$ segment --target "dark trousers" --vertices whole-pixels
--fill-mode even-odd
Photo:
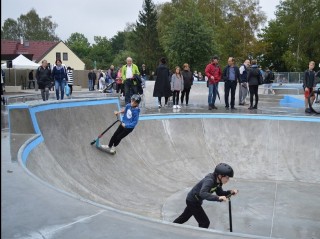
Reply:
[[[73,87],[73,85],[68,84],[68,85],[70,88],[70,97],[72,95]]]
[[[124,94],[124,85],[122,84],[116,84],[116,93],[119,93],[120,91],[120,94]]]
[[[168,101],[169,97],[164,97],[165,99],[165,105],[169,104],[168,103]],[[158,101],[159,105],[163,105],[161,103],[161,98],[163,97],[158,97]]]
[[[196,203],[188,201],[186,201],[187,206],[182,214],[176,219],[172,222],[175,223],[182,224],[188,221],[191,217],[193,215],[198,223],[199,227],[206,228],[208,228],[210,224],[210,221],[203,209],[200,203]]]
[[[133,131],[133,128],[124,128],[121,123],[111,138],[108,146],[111,148],[112,146],[116,147],[121,141],[121,140]]]
[[[173,93],[173,105],[178,105],[179,103],[179,97],[180,91],[178,91],[174,90]]]
[[[225,81],[225,103],[226,107],[229,107],[229,93],[231,89],[231,101],[230,103],[231,107],[234,107],[235,103],[235,96],[237,84],[236,80],[232,81],[229,80]]]
[[[254,106],[257,106],[258,104],[259,97],[258,94],[258,85],[249,85],[250,97],[250,106],[253,106],[253,100],[253,96],[255,96],[255,104]]]
[[[189,96],[191,88],[184,88],[184,89],[181,94],[181,104],[183,104],[184,100],[184,96],[186,96],[186,104],[188,104],[189,100]]]
[[[133,94],[137,94],[138,92],[136,84],[135,86],[132,79],[126,79],[124,84],[125,98],[125,103],[127,104],[131,102],[131,98]]]
[[[31,85],[32,83],[34,90],[35,88],[35,81],[33,80],[29,80],[28,87],[28,89],[31,89]]]

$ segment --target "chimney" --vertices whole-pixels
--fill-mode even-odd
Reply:
[[[29,47],[29,41],[27,40],[26,39],[23,43],[24,48],[25,47]]]
[[[20,36],[20,44],[23,45],[23,38],[24,37]]]

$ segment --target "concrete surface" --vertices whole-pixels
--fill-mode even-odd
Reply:
[[[137,128],[117,147],[117,155],[111,156],[97,150],[89,144],[101,132],[114,121],[113,111],[119,107],[118,101],[101,98],[80,98],[70,101],[33,102],[15,106],[9,111],[11,135],[6,129],[2,129],[2,158],[2,238],[233,238],[320,238],[320,196],[319,177],[320,167],[316,160],[320,158],[319,118],[312,115],[306,116],[302,109],[284,108],[277,105],[282,97],[265,96],[261,102],[261,109],[250,113],[244,106],[233,112],[224,110],[221,104],[219,110],[209,115],[203,97],[205,88],[194,87],[190,107],[183,107],[178,113],[169,108],[158,110],[150,88],[145,92],[145,105]],[[218,163],[223,161],[231,164],[235,171],[235,177],[225,188],[239,188],[241,193],[232,199],[234,233],[228,233],[228,204],[204,202],[204,207],[211,221],[210,230],[198,229],[195,221],[191,220],[183,226],[169,223],[181,213],[185,206],[185,198],[189,189]],[[102,138],[102,143],[107,143],[115,127]],[[11,159],[15,157],[20,158],[20,163]],[[20,121],[25,118],[25,124]]]

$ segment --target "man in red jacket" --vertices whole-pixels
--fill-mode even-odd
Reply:
[[[208,100],[208,108],[209,110],[216,109],[215,102],[218,91],[218,86],[220,79],[221,81],[222,72],[220,67],[218,64],[218,56],[213,56],[210,63],[206,66],[205,73],[208,78],[208,85],[209,89]]]

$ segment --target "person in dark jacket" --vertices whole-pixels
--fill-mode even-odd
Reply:
[[[184,88],[182,92],[181,93],[181,104],[183,104],[184,100],[184,96],[186,96],[186,106],[188,106],[189,100],[189,96],[191,88],[193,84],[194,78],[193,74],[190,70],[189,64],[185,63],[183,66],[182,77],[183,75],[184,84]]]
[[[56,99],[59,100],[59,99],[63,100],[64,98],[64,91],[67,81],[68,77],[67,76],[67,71],[65,67],[65,66],[62,65],[62,61],[59,59],[57,59],[55,63],[56,64],[53,68],[52,73],[52,78],[53,78],[55,83]],[[60,94],[61,91],[61,96]]]
[[[51,70],[46,60],[42,60],[42,65],[37,69],[36,73],[36,77],[37,83],[41,92],[41,94],[43,101],[47,101],[49,98],[49,90],[52,83]]]
[[[28,78],[29,82],[28,83],[28,89],[31,89],[31,85],[32,83],[34,90],[35,88],[34,74],[32,69],[29,73]]]
[[[228,65],[224,68],[223,73],[223,77],[225,84],[224,89],[225,87],[225,108],[228,109],[229,109],[229,93],[231,90],[231,99],[230,106],[231,104],[231,109],[235,109],[234,104],[235,106],[235,94],[238,81],[239,83],[240,81],[240,73],[239,69],[235,64],[235,60],[233,57],[229,57],[228,61]]]
[[[310,101],[310,102],[312,105],[315,99],[314,91],[313,89],[316,85],[316,72],[314,71],[315,63],[314,61],[310,61],[309,63],[309,67],[304,73],[303,86],[304,90],[305,102],[305,112],[308,113],[312,113],[311,109],[308,106],[308,99],[311,94]],[[319,75],[319,71],[318,73],[317,75]]]
[[[165,106],[167,106],[169,97],[172,95],[170,81],[170,71],[168,67],[166,65],[166,60],[163,56],[160,60],[160,63],[156,70],[154,75],[156,78],[155,84],[154,86],[153,97],[158,97],[158,107],[160,108],[162,107],[161,100],[162,97],[165,97]]]
[[[149,76],[149,72],[145,65],[146,64],[142,64],[142,66],[140,70],[142,82],[142,84],[141,84],[144,89],[146,86],[146,81],[147,81]]]
[[[260,69],[259,69],[257,64],[257,60],[252,60],[251,67],[248,72],[248,76],[247,74],[249,87],[250,97],[250,107],[248,108],[249,110],[256,109],[257,109],[259,99],[258,92],[259,82],[259,78],[262,78],[262,75]],[[253,96],[255,96],[255,105],[253,105]]]
[[[96,73],[92,70],[90,70],[90,72],[88,74],[88,87],[89,91],[93,91],[94,89],[93,78],[95,74]]]
[[[236,189],[225,191],[222,189],[222,185],[227,183],[230,177],[233,177],[234,173],[232,168],[228,164],[220,163],[216,167],[213,173],[210,173],[194,186],[188,194],[186,200],[187,205],[183,213],[177,218],[172,222],[182,224],[186,222],[193,216],[194,216],[198,223],[199,227],[208,228],[210,224],[210,221],[202,207],[203,200],[213,201],[217,201],[219,202],[223,201],[227,201],[227,196],[236,194],[239,192]],[[215,191],[216,195],[212,195]]]

